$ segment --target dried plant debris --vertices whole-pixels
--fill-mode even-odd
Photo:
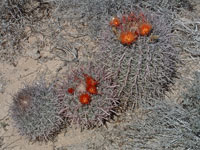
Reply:
[[[10,108],[10,113],[11,117],[14,121],[14,124],[19,131],[19,133],[27,138],[31,141],[35,142],[36,141],[44,141],[53,140],[58,132],[62,127],[63,121],[59,114],[61,108],[60,104],[57,100],[57,95],[56,91],[52,86],[48,86],[48,84],[43,81],[39,81],[32,84],[34,85],[27,86],[19,91],[13,98],[13,103]]]
[[[0,55],[1,61],[5,61],[10,63],[12,64],[17,62],[17,57],[18,55],[23,53],[24,51],[23,47],[22,47],[20,42],[27,38],[26,27],[33,27],[39,23],[43,18],[48,17],[49,12],[48,11],[50,7],[50,4],[44,3],[42,1],[36,0],[3,0],[1,4],[0,15]]]
[[[200,21],[199,23],[200,17],[194,13],[192,14],[191,14],[189,18],[180,18],[180,19],[176,21],[175,25],[177,25],[176,29],[179,34],[180,34],[182,38],[179,42],[180,43],[180,47],[187,52],[194,56],[200,56]]]
[[[191,113],[192,114],[190,118],[188,119],[192,122],[191,125],[191,129],[196,136],[200,137],[200,72],[195,72],[195,76],[191,86],[188,86],[187,91],[188,92],[183,93],[183,98],[181,104],[183,107],[185,109]]]
[[[10,0],[6,0],[1,3],[0,24],[0,38],[4,40],[0,40],[0,54],[1,60],[13,64],[17,63],[18,56],[27,56],[36,59],[48,60],[57,57],[66,62],[77,61],[78,57],[78,51],[81,49],[87,49],[91,50],[96,49],[92,45],[92,41],[88,38],[86,33],[78,31],[76,27],[70,25],[68,18],[71,12],[67,12],[67,6],[64,10],[66,11],[61,10],[60,7],[63,1],[57,1],[23,0],[18,1]],[[36,37],[38,41],[34,40]],[[50,55],[44,55],[48,53]]]
[[[169,0],[168,4],[169,3],[175,4],[171,6],[174,6],[174,9],[179,9],[183,8],[189,11],[193,11],[194,10],[193,6],[189,0]]]
[[[199,112],[200,115],[200,72],[195,72],[195,76],[193,80],[192,85],[187,88],[188,89],[186,93],[183,93],[183,99],[181,103],[185,109],[189,110],[190,111],[194,111],[192,110],[197,109]]]
[[[5,134],[8,130],[8,128],[6,128],[10,125],[8,123],[9,117],[10,116],[6,115],[2,118],[0,118],[0,148],[2,149],[6,149],[4,148],[9,147],[5,144],[6,142],[5,143],[6,140],[7,135],[6,137]]]
[[[169,102],[158,102],[154,107],[150,107],[144,110],[143,111],[143,118],[137,116],[137,114],[132,113],[132,119],[129,119],[125,122],[117,125],[109,131],[104,131],[103,136],[104,136],[104,140],[101,145],[97,146],[94,142],[93,144],[88,144],[88,149],[105,150],[107,149],[112,150],[118,149],[125,150],[139,149],[146,150],[161,150],[159,149],[165,150],[174,149],[172,150],[187,149],[196,150],[200,148],[200,137],[194,134],[193,129],[194,123],[192,119],[194,113],[191,113],[185,110],[180,106],[176,104]]]
[[[178,13],[183,9],[191,11],[193,11],[193,3],[192,5],[191,1],[187,0],[159,0],[155,1],[151,0],[145,0],[144,4],[145,3],[148,3],[152,5],[153,7],[156,6],[156,7],[159,6],[161,8],[166,8],[170,10]]]
[[[6,86],[7,81],[6,80],[2,73],[0,71],[0,93],[4,93]]]
[[[0,137],[0,148],[2,148],[2,147],[4,143],[3,144],[4,140],[3,137]]]

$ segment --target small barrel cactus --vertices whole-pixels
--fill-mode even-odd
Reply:
[[[73,124],[78,125],[82,129],[87,128],[92,128],[96,126],[100,126],[110,119],[116,114],[115,110],[118,106],[118,99],[115,90],[117,86],[112,80],[110,76],[109,72],[105,72],[104,67],[90,63],[80,65],[77,69],[72,71],[73,72],[67,74],[67,78],[60,80],[59,86],[59,99],[63,104],[63,108],[60,113],[71,125]]]
[[[26,85],[25,88],[21,89],[13,98],[13,102],[10,108],[10,110],[11,116],[14,121],[15,126],[17,127],[20,133],[20,134],[25,136],[31,141],[44,141],[51,140],[53,139],[55,134],[60,130],[63,123],[63,119],[59,116],[60,106],[59,101],[58,103],[56,95],[57,97],[56,91],[52,86],[48,86],[44,81],[41,81],[30,86]]]
[[[116,14],[119,19],[119,25],[115,26],[108,22],[113,21],[113,17],[108,15],[105,21],[106,23],[102,22],[102,26],[101,32],[99,35],[100,49],[97,53],[95,58],[98,63],[102,63],[106,65],[107,69],[112,70],[114,79],[120,86],[118,90],[118,95],[121,96],[121,101],[125,107],[129,107],[134,108],[135,106],[142,105],[144,106],[152,103],[151,100],[155,98],[162,98],[170,83],[173,83],[173,77],[175,76],[176,64],[178,61],[178,50],[175,49],[174,44],[172,40],[176,36],[171,32],[173,32],[172,19],[169,17],[161,13],[156,13],[151,10],[148,11],[138,7],[132,9],[132,11],[120,13]],[[124,32],[131,32],[138,36],[136,40],[132,36],[127,35],[122,40],[120,34]]]

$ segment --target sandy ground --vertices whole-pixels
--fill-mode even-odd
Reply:
[[[48,53],[48,48],[44,49],[39,57],[37,53],[32,53],[32,50],[27,48],[26,55],[20,57],[16,66],[5,63],[0,63],[0,136],[4,138],[0,139],[0,143],[3,142],[3,148],[7,150],[11,149],[16,150],[49,150],[60,149],[58,148],[69,146],[68,149],[73,149],[73,145],[84,144],[85,141],[92,140],[94,136],[99,136],[95,134],[95,130],[85,130],[81,133],[79,129],[68,129],[67,133],[63,132],[58,135],[55,142],[41,143],[30,143],[23,137],[19,136],[18,132],[12,125],[12,120],[8,117],[8,113],[9,107],[12,102],[12,97],[19,89],[23,87],[24,83],[30,83],[40,74],[46,73],[46,77],[50,79],[57,75],[57,70],[64,65],[62,61],[58,59],[54,59],[43,62],[40,61],[40,59],[46,57],[46,56],[51,57],[51,53]],[[172,88],[173,93],[168,93],[168,96],[170,99],[174,99],[178,102],[180,102],[181,92],[183,91],[185,83],[190,82],[195,71],[200,71],[200,62],[198,57],[192,57],[189,53],[184,53],[181,57],[183,64],[178,69],[179,75],[180,73],[180,78],[176,79],[176,83]],[[42,40],[42,38],[40,35],[36,35],[31,37],[29,43],[30,45],[35,40],[39,38]],[[196,13],[200,13],[200,7],[195,5]],[[181,82],[185,80],[186,82]],[[103,137],[99,137],[100,139]]]

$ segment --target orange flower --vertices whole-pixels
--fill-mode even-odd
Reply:
[[[87,86],[86,90],[91,94],[97,94],[97,88],[94,86],[88,85],[90,86]]]
[[[73,94],[74,93],[74,89],[73,88],[69,88],[68,91],[68,93]]]
[[[140,25],[139,28],[139,34],[143,36],[148,35],[152,29],[152,25],[148,23],[144,23]]]
[[[85,94],[81,94],[79,98],[79,100],[81,103],[82,104],[89,104],[91,99],[90,95],[86,93]]]
[[[91,85],[92,86],[97,86],[98,82],[90,76],[86,75],[85,74],[85,78],[86,84],[87,86]]]
[[[126,44],[129,45],[136,41],[137,37],[138,37],[136,33],[133,33],[129,31],[125,31],[127,32],[121,32],[120,36],[120,40],[122,44]]]
[[[116,27],[118,27],[120,24],[120,19],[117,17],[113,17],[111,21],[110,20],[110,25]]]

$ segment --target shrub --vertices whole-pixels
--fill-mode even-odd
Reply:
[[[192,122],[188,119],[192,118],[192,114],[191,114],[184,110],[181,106],[174,103],[170,101],[166,102],[158,102],[154,107],[149,107],[145,109],[138,113],[133,113],[131,116],[125,115],[123,122],[119,124],[114,125],[109,131],[105,131],[101,134],[105,139],[100,143],[97,141],[92,144],[91,143],[88,145],[88,149],[95,149],[100,150],[107,149],[111,150],[118,149],[137,149],[150,150],[148,149],[156,150],[187,149],[197,150],[200,146],[200,137],[196,136],[191,129],[190,125]]]

